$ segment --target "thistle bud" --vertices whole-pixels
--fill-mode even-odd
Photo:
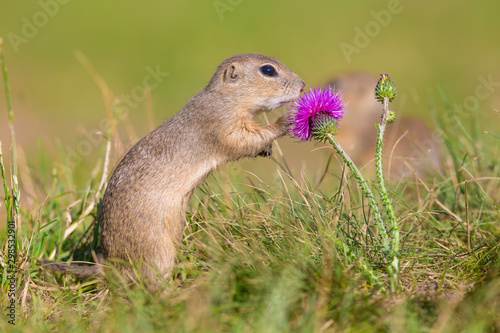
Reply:
[[[389,111],[389,113],[387,119],[387,123],[389,124],[394,122],[396,118],[396,115],[394,111]]]
[[[389,98],[389,102],[393,102],[391,101],[396,97],[397,91],[396,87],[390,78],[388,74],[381,74],[381,77],[378,82],[375,89],[375,98],[382,103],[383,103],[385,97]]]

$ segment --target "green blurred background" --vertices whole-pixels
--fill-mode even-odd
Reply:
[[[255,52],[277,57],[305,80],[309,87],[316,87],[340,72],[361,70],[373,73],[389,73],[401,92],[394,106],[401,113],[419,115],[431,124],[428,106],[439,84],[443,85],[455,102],[462,103],[467,96],[475,96],[480,76],[500,82],[500,27],[498,21],[500,2],[490,1],[276,1],[252,0],[167,1],[66,0],[14,1],[0,0],[0,36],[4,36],[16,122],[18,142],[35,165],[38,140],[42,141],[56,159],[56,142],[69,149],[82,140],[84,132],[96,129],[106,113],[100,89],[74,55],[77,50],[86,56],[117,96],[131,93],[135,87],[141,86],[148,67],[170,73],[152,92],[156,126],[180,110],[189,98],[205,86],[219,63],[226,58],[237,53]],[[298,145],[293,139],[282,139],[285,152],[296,165],[307,168],[307,163],[319,164],[326,158],[323,152],[310,153],[315,144]],[[479,102],[485,130],[498,134],[499,115],[492,109],[499,109],[500,100],[499,83],[488,96]],[[148,133],[146,104],[142,102],[130,110],[129,115],[139,137]],[[7,114],[2,89],[0,107],[0,138],[6,147],[8,140]],[[341,48],[342,42],[358,48],[357,52],[346,57]],[[246,162],[249,168],[269,165],[273,162],[259,159]],[[358,40],[357,31],[369,31],[368,40]],[[375,17],[382,12],[392,14],[379,24]],[[88,161],[93,164],[95,160],[89,155]]]

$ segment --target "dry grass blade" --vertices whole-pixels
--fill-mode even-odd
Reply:
[[[84,220],[94,209],[98,203],[102,195],[106,185],[109,171],[109,163],[111,147],[111,142],[108,140],[107,142],[103,170],[100,182],[97,191],[93,194],[92,198],[83,211],[77,220],[70,225],[65,231],[63,238],[64,240],[79,227]],[[73,203],[74,204],[79,203],[79,200]],[[90,191],[90,187],[87,192],[88,194]],[[69,217],[69,221],[71,221],[71,217]],[[69,205],[68,210],[71,209]]]
[[[114,114],[114,104],[116,99],[113,93],[105,81],[83,53],[79,51],[75,51],[75,56],[84,67],[94,80],[99,87],[101,91],[105,105],[108,119],[111,125],[111,131],[115,144],[115,148],[120,156],[124,154],[123,147],[120,139]]]

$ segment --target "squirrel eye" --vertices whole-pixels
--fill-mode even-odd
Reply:
[[[269,65],[265,65],[261,67],[260,70],[263,75],[271,77],[277,75],[277,71],[276,70],[273,66]]]

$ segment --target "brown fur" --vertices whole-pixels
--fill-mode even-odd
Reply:
[[[179,113],[165,122],[135,144],[119,163],[111,177],[105,193],[99,215],[101,227],[101,241],[104,258],[147,263],[140,268],[145,276],[152,276],[151,266],[165,276],[171,272],[176,258],[176,247],[181,242],[185,223],[185,214],[192,194],[213,170],[225,163],[259,155],[270,156],[272,141],[287,133],[289,123],[287,114],[280,117],[274,124],[262,126],[252,121],[258,113],[275,109],[298,98],[305,85],[304,81],[278,60],[259,54],[243,54],[228,58],[219,66],[209,83],[200,93],[193,97]],[[275,67],[279,74],[274,77],[265,76],[260,71],[260,67],[267,64]],[[89,275],[94,275],[96,271],[89,271]]]
[[[374,99],[374,90],[378,79],[372,75],[364,73],[347,73],[337,77],[330,82],[331,86],[343,90],[344,100],[348,102],[343,120],[337,138],[339,142],[358,166],[367,166],[368,171],[375,172],[374,163],[376,140],[376,129],[375,124],[380,122],[382,111],[382,104]],[[391,178],[395,179],[411,176],[414,172],[422,176],[437,172],[443,168],[440,145],[433,132],[422,120],[400,114],[396,111],[396,118],[395,122],[387,126],[384,144],[384,163],[387,168],[386,175]]]

